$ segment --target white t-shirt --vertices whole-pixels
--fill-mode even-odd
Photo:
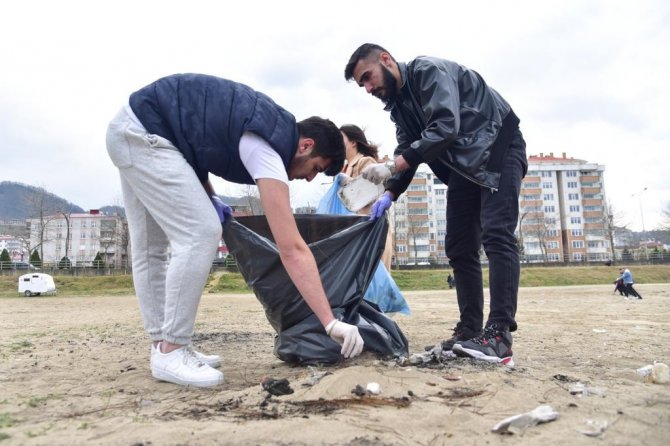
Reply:
[[[288,184],[289,182],[287,173],[282,160],[278,153],[262,138],[250,132],[245,132],[240,139],[239,148],[240,159],[254,181],[260,178],[269,178],[278,180]]]

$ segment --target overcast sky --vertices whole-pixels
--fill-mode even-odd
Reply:
[[[381,145],[381,153],[391,155],[395,146],[394,127],[379,101],[343,78],[343,69],[352,51],[362,43],[373,42],[384,46],[401,62],[421,54],[452,59],[477,71],[509,101],[520,119],[529,155],[551,152],[606,165],[605,184],[609,200],[633,230],[652,229],[661,221],[661,211],[670,200],[669,150],[670,146],[670,4],[667,0],[449,1],[392,2],[388,1],[258,1],[232,2],[189,0],[42,1],[25,0],[5,3],[0,31],[0,179],[40,186],[86,209],[122,203],[118,176],[105,151],[106,126],[130,93],[164,75],[182,72],[201,72],[239,81],[267,94],[301,120],[312,115],[328,117],[337,124],[354,123],[366,129],[369,139]],[[330,179],[318,176],[311,185],[299,180],[291,187],[294,204],[316,204]],[[233,194],[239,190],[221,181],[213,181],[218,193]]]

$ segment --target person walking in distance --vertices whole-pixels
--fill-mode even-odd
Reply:
[[[617,281],[621,280],[622,281],[626,291],[626,297],[631,298],[631,297],[637,299],[642,299],[642,296],[633,288],[634,282],[633,276],[629,269],[625,267],[621,267],[619,272],[620,276],[616,279]]]

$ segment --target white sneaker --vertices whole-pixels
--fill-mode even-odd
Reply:
[[[217,368],[221,365],[220,356],[218,355],[207,355],[196,350],[192,348],[192,350],[197,358],[202,362],[213,368]],[[153,357],[154,352],[158,350],[158,344],[154,345],[152,342],[151,353]]]
[[[207,355],[198,351],[193,349],[195,356],[202,362],[213,368],[218,368],[221,364],[219,355]]]
[[[152,375],[156,379],[186,386],[203,387],[211,387],[223,383],[224,379],[223,373],[211,367],[198,359],[190,344],[167,353],[163,353],[157,348],[152,348],[151,361],[150,360]]]

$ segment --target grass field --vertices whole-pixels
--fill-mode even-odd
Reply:
[[[522,287],[611,284],[618,274],[618,267],[598,266],[560,267],[536,267],[522,268],[520,284]],[[110,276],[78,276],[54,275],[59,296],[124,295],[133,294],[132,276],[128,275]],[[449,271],[445,269],[432,270],[393,271],[392,275],[401,290],[434,290],[447,288],[446,277]],[[238,293],[251,292],[239,273],[216,271],[211,274],[206,290],[209,293]],[[637,265],[631,267],[636,283],[670,283],[670,265]],[[17,275],[0,276],[0,297],[15,297],[19,295],[17,291]],[[488,270],[484,269],[484,285],[488,286]]]

